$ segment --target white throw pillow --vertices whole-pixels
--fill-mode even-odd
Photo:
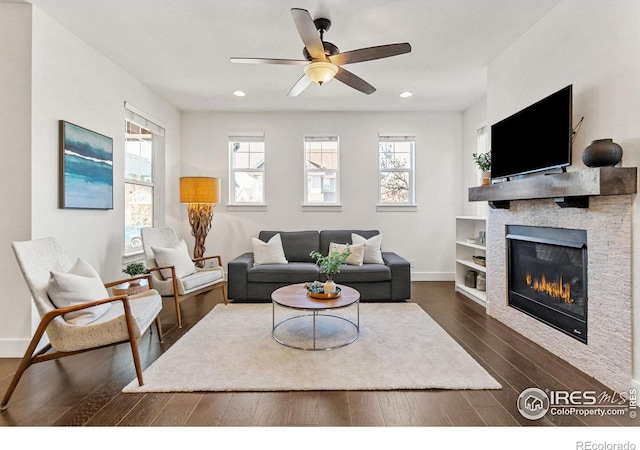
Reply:
[[[109,298],[109,294],[98,274],[91,266],[79,257],[76,262],[68,272],[61,272],[51,271],[46,292],[56,308],[62,308]],[[110,310],[112,303],[106,303],[81,310],[63,314],[65,321],[75,325],[85,325],[93,322]]]
[[[381,246],[383,237],[381,233],[368,239],[365,238],[357,234],[352,234],[352,242],[355,244],[365,244],[364,264],[385,264],[382,257]]]
[[[360,266],[363,264],[363,260],[365,252],[365,246],[362,244],[355,244],[351,245],[343,244],[330,243],[329,249],[329,253],[336,251],[339,253],[343,253],[346,248],[349,248],[350,254],[344,262],[344,264],[351,265]]]
[[[185,240],[180,240],[176,247],[172,248],[167,248],[151,247],[158,267],[169,266],[175,266],[176,277],[180,279],[192,274],[196,272],[196,267],[189,254]],[[171,269],[161,269],[161,273],[165,279],[170,279],[172,275]]]
[[[252,243],[254,258],[254,266],[265,264],[288,264],[283,248],[280,233],[276,234],[266,243],[257,238],[252,238]]]

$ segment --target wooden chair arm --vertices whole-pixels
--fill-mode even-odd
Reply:
[[[102,304],[118,301],[128,304],[128,297],[125,295],[121,295],[117,296],[114,296],[99,300],[90,302],[83,303],[71,306],[60,308],[56,308],[46,313],[42,320],[44,322],[45,317],[49,317],[47,323],[55,317],[64,314],[88,308]]]
[[[103,284],[107,288],[112,287],[123,283],[128,282],[139,279],[147,279],[149,283],[150,287],[151,285],[151,275],[147,273],[148,274],[140,275],[124,279]]]
[[[217,255],[213,255],[215,256],[209,256],[198,258],[192,259],[194,263],[203,261],[211,259],[217,259],[219,266],[222,266],[222,261],[221,256]]]
[[[147,272],[158,271],[165,269],[170,269],[175,270],[175,266],[163,266],[159,267],[147,268]]]
[[[166,281],[170,279],[176,279],[175,266],[162,266],[160,267],[147,268],[147,272],[158,271],[165,269],[170,269],[172,274],[173,275],[169,278],[165,278],[162,273],[160,273],[160,277]],[[151,279],[149,280],[150,284],[150,289],[151,287]]]

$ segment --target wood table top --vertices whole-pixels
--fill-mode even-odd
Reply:
[[[337,309],[351,305],[359,301],[360,295],[358,291],[347,286],[341,285],[337,285],[341,290],[341,295],[337,298],[328,300],[311,298],[308,294],[308,291],[304,283],[299,283],[282,287],[273,292],[271,296],[274,303],[286,307],[295,309],[314,310],[320,310]]]

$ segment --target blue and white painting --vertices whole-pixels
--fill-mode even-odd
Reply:
[[[102,209],[113,209],[113,139],[67,122],[61,121],[62,142],[63,184],[61,199],[63,208]]]

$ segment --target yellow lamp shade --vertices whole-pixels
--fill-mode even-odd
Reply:
[[[220,178],[203,177],[180,177],[180,203],[206,203],[213,204],[220,203]]]

